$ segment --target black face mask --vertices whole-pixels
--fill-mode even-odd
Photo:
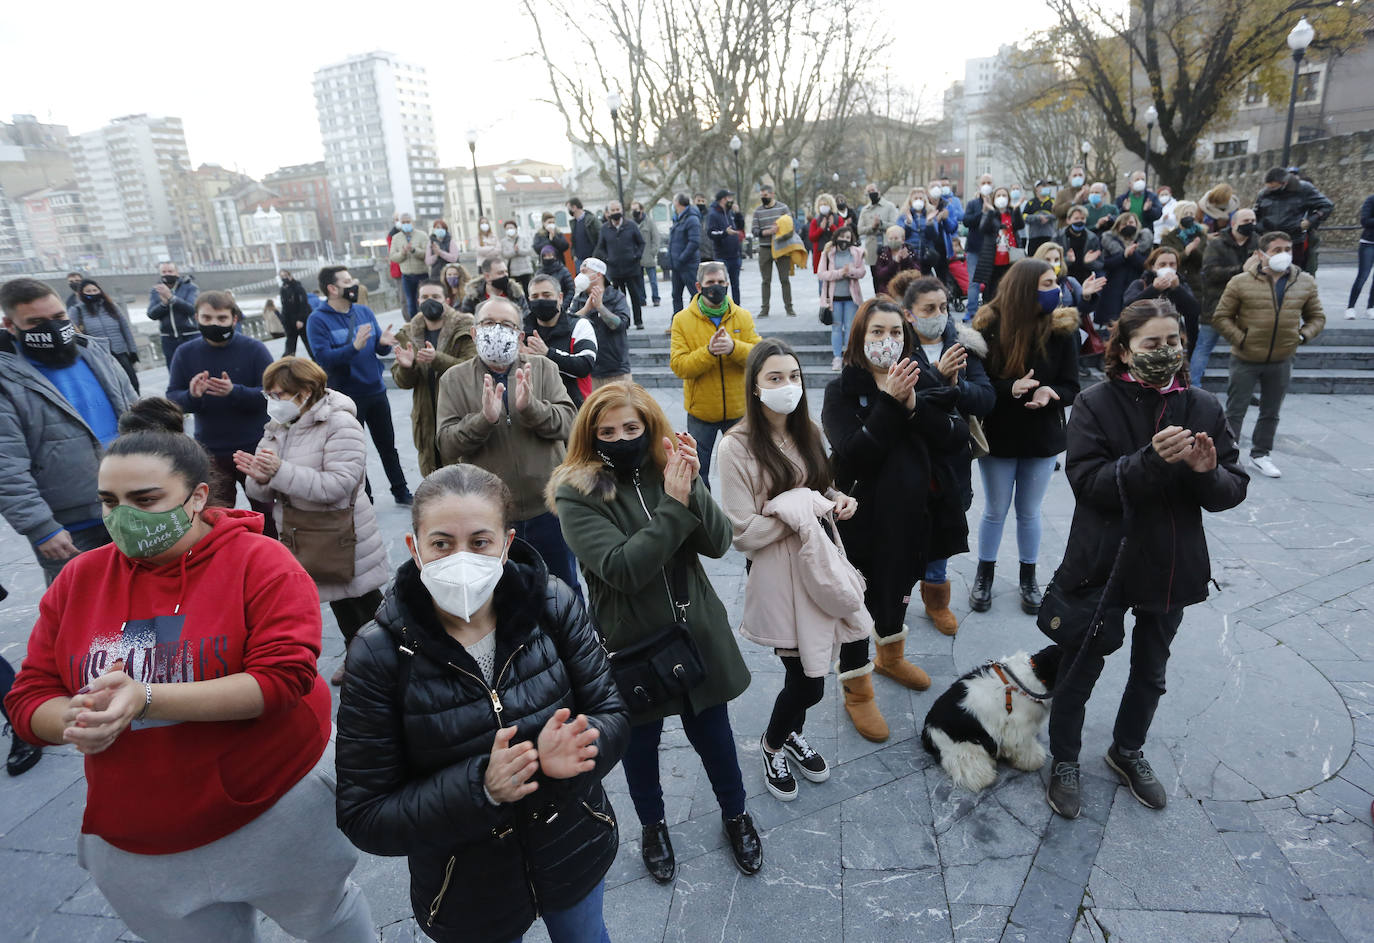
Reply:
[[[639,211],[634,211],[632,214],[633,218],[637,223],[643,220],[644,216],[643,212]]]
[[[769,196],[761,197],[761,204],[766,207],[771,205],[773,201],[773,197]]]
[[[707,206],[704,202],[695,204],[700,213],[706,214]]]
[[[1247,238],[1253,234],[1257,225],[1252,222],[1248,222],[1238,225],[1236,228],[1236,232],[1242,236]]]
[[[169,288],[175,288],[178,281],[178,276],[171,275],[161,276],[161,282]]]
[[[1121,229],[1120,232],[1121,236],[1128,238],[1134,237],[1137,232],[1137,227],[1127,226]]]
[[[623,218],[623,214],[619,213],[613,213],[608,215],[608,219],[613,223],[619,223]]]
[[[198,324],[199,331],[206,341],[217,344],[223,344],[232,338],[234,331],[233,325],[214,325]]]
[[[551,322],[559,315],[559,302],[554,299],[531,299],[528,303],[530,311],[539,322]]]
[[[81,285],[81,281],[69,281],[68,283],[69,287],[72,292],[79,292]]]
[[[701,294],[712,308],[718,308],[725,302],[728,290],[726,285],[715,284],[701,288]]]
[[[838,210],[842,213],[847,210],[847,203],[844,201],[837,201],[837,206]]]
[[[868,194],[871,204],[876,205],[880,202],[881,198],[881,194],[876,192]]]
[[[510,282],[509,277],[504,276],[499,278],[490,280],[488,284],[504,294],[508,292]]]
[[[98,295],[82,295],[83,302],[89,306],[94,307],[98,307],[103,299]]]
[[[617,472],[626,473],[633,472],[642,466],[647,455],[649,442],[646,434],[641,433],[636,438],[597,442],[597,451],[603,462]]]
[[[1191,216],[1184,216],[1179,219],[1180,227],[1184,229],[1191,229],[1196,223],[1195,217]]]
[[[420,312],[425,319],[429,321],[438,321],[442,319],[443,315],[443,303],[436,299],[431,298],[421,302],[419,308]]]
[[[556,257],[551,257],[542,259],[542,267],[545,272],[554,272],[562,265]]]
[[[75,362],[79,354],[75,327],[69,320],[49,318],[42,321],[31,328],[19,330],[17,337],[19,347],[28,359],[52,367],[67,367]]]
[[[342,293],[343,297],[351,303],[356,303],[359,297],[359,286],[355,284],[344,289]]]

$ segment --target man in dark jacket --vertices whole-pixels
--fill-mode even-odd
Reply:
[[[1190,383],[1200,387],[1211,354],[1217,343],[1219,336],[1211,326],[1212,314],[1220,297],[1230,279],[1241,272],[1246,261],[1253,257],[1259,246],[1254,211],[1244,207],[1231,215],[1229,227],[1209,237],[1204,252],[1201,270],[1202,288],[1198,334],[1189,366]]]
[[[1332,212],[1334,204],[1311,183],[1301,179],[1299,175],[1283,168],[1275,167],[1266,173],[1264,184],[1254,206],[1258,231],[1262,233],[1277,231],[1287,233],[1293,241],[1293,255],[1297,264],[1310,274],[1316,274],[1316,229]]]
[[[564,265],[558,249],[555,245],[547,240],[539,250],[540,256],[540,270],[538,274],[543,274],[551,277],[559,284],[561,297],[566,301],[571,299],[576,292],[574,278]]]
[[[164,260],[159,266],[159,282],[150,290],[147,317],[158,322],[161,334],[161,345],[166,363],[170,365],[176,349],[184,341],[199,337],[199,332],[194,322],[196,299],[199,291],[190,276],[180,276],[176,263]]]
[[[595,216],[586,211],[579,197],[573,196],[567,202],[569,217],[569,239],[574,260],[574,265],[580,269],[581,264],[585,259],[593,257],[598,242],[600,225]]]
[[[695,285],[697,269],[700,261],[699,250],[701,235],[701,223],[700,214],[692,204],[686,192],[677,194],[674,203],[675,216],[669,238],[669,261],[672,271],[674,315],[684,308],[683,296]]]
[[[1154,223],[1163,215],[1162,200],[1156,193],[1148,188],[1144,172],[1139,170],[1132,173],[1127,191],[1117,196],[1115,202],[1118,214],[1132,213],[1140,221],[1141,231],[1153,234]]]
[[[564,296],[555,277],[545,272],[532,277],[529,285],[528,310],[524,320],[524,345],[521,352],[529,356],[544,356],[555,363],[574,406],[579,408],[591,390],[591,374],[597,357],[597,345],[595,329],[590,319],[565,313]]]
[[[701,262],[710,261],[715,258],[713,245],[708,233],[707,218],[709,211],[709,206],[705,194],[698,193],[693,196],[694,205],[700,215],[701,223],[701,236],[699,244],[699,258]]]
[[[281,318],[286,335],[286,341],[284,351],[284,356],[295,356],[298,338],[305,346],[306,352],[310,352],[309,340],[306,334],[306,326],[311,309],[306,290],[294,277],[290,271],[283,269],[280,273],[281,284],[280,293]]]
[[[607,206],[607,224],[601,227],[594,256],[606,262],[608,279],[615,288],[630,299],[635,330],[643,330],[642,315],[643,299],[641,295],[643,283],[640,268],[644,247],[644,238],[636,223],[625,218],[620,201],[613,200]]]
[[[711,241],[714,259],[723,263],[726,267],[731,287],[731,296],[736,305],[740,304],[741,234],[744,225],[742,215],[734,211],[732,198],[735,194],[727,189],[720,189],[715,195],[715,202],[711,207],[707,220],[707,232]]]
[[[0,286],[3,329],[0,333],[0,482],[0,515],[29,542],[50,585],[68,560],[83,551],[109,543],[97,490],[97,472],[103,448],[117,436],[117,419],[137,397],[125,373],[103,343],[77,334],[59,297],[47,284],[30,278],[15,278]]]

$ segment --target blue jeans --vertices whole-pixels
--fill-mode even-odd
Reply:
[[[577,575],[577,561],[564,539],[557,516],[550,511],[526,520],[512,523],[516,536],[531,545],[540,555],[547,567],[550,574],[556,576],[569,586],[582,599],[582,591]]]
[[[428,274],[402,274],[402,285],[404,296],[405,309],[407,316],[414,317],[418,312],[418,289],[420,282],[427,278]]]
[[[980,304],[980,285],[972,276],[972,272],[970,272],[964,320],[971,321]]]
[[[739,766],[733,734],[726,704],[720,704],[695,715],[688,707],[681,716],[684,733],[702,762],[724,817],[732,818],[744,813],[746,795]],[[657,720],[631,727],[629,741],[622,763],[632,801],[641,825],[648,826],[665,820],[665,811],[659,773],[659,750],[663,721]]]
[[[1199,324],[1198,334],[1189,365],[1190,382],[1192,386],[1200,386],[1202,378],[1205,374],[1209,358],[1219,340],[1219,334],[1208,324]]]
[[[832,299],[833,322],[831,326],[832,354],[836,357],[842,356],[852,320],[857,310],[857,306],[852,299]]]
[[[1017,540],[1020,563],[1031,564],[1037,563],[1042,528],[1041,507],[1052,476],[1055,457],[1003,458],[988,456],[978,460],[985,496],[985,506],[979,530],[979,561],[997,561],[1005,519],[1014,499],[1017,522]]]
[[[698,455],[700,462],[700,479],[709,487],[709,474],[714,445],[718,436],[726,432],[738,422],[739,418],[723,420],[718,422],[707,422],[688,414],[687,431],[696,440]]]
[[[642,266],[643,272],[648,279],[650,286],[652,302],[656,305],[660,303],[661,300],[657,276],[657,265],[652,266]]]
[[[928,562],[923,578],[923,582],[927,584],[937,585],[947,582],[947,572],[948,558],[943,559],[933,560]]]
[[[1361,241],[1358,246],[1358,267],[1356,277],[1351,289],[1347,307],[1353,309],[1356,305],[1360,291],[1374,266],[1374,244]],[[1374,282],[1371,282],[1370,294],[1366,304],[1367,308],[1374,309]]]
[[[603,915],[604,879],[580,901],[566,910],[545,912],[542,916],[551,943],[611,943]],[[512,943],[522,943],[523,935]]]

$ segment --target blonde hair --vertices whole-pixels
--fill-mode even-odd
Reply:
[[[1051,240],[1040,245],[1033,254],[1033,258],[1048,262],[1048,257],[1050,253],[1058,253],[1061,265],[1064,260],[1064,255],[1062,247],[1057,243]]]
[[[823,203],[828,203],[832,211],[836,211],[837,207],[836,201],[832,195],[828,193],[822,193],[817,196],[813,205],[816,209],[816,212],[819,213],[819,206]]]
[[[1188,215],[1192,215],[1196,218],[1199,208],[1197,203],[1188,200],[1176,201],[1172,212],[1176,220],[1180,219],[1184,216]]]
[[[591,465],[599,467],[603,464],[597,450],[597,428],[608,410],[627,405],[638,414],[645,427],[644,435],[649,436],[649,453],[661,473],[666,464],[666,458],[661,447],[661,440],[666,437],[671,441],[676,441],[671,425],[662,408],[649,392],[637,383],[623,381],[606,385],[594,391],[586,400],[578,412],[569,438],[563,466],[567,468]]]
[[[897,239],[899,242],[904,241],[905,235],[905,231],[904,227],[895,224],[886,228],[884,235],[885,240]]]

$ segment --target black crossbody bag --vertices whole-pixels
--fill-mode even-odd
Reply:
[[[700,653],[688,629],[687,614],[689,603],[687,588],[687,568],[679,553],[671,565],[671,580],[666,569],[664,579],[675,617],[673,622],[626,647],[608,653],[611,673],[619,691],[632,712],[643,712],[682,697],[706,680],[706,670]]]

